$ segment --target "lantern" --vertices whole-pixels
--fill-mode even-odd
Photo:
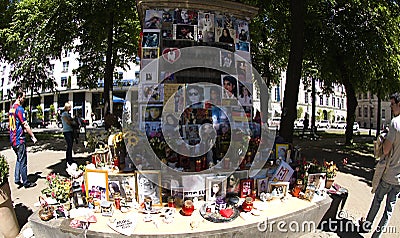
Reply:
[[[85,207],[86,205],[86,200],[84,195],[80,184],[78,181],[74,181],[72,184],[73,201],[75,208],[81,207]]]

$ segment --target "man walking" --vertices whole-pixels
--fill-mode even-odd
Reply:
[[[15,102],[10,109],[9,114],[9,122],[10,142],[13,149],[17,156],[14,176],[15,180],[14,182],[19,186],[23,186],[26,188],[28,188],[36,186],[36,183],[30,182],[27,175],[27,156],[25,136],[25,131],[30,135],[33,142],[36,143],[37,140],[34,135],[24,116],[24,110],[22,106],[25,101],[25,93],[20,90],[17,93],[17,98]]]
[[[380,207],[380,205],[383,200],[385,195],[387,196],[385,209],[381,219],[377,227],[372,236],[373,237],[380,237],[385,230],[388,224],[394,209],[395,205],[400,194],[400,115],[400,93],[396,93],[390,96],[391,108],[394,117],[391,121],[389,128],[389,131],[383,145],[383,151],[387,161],[386,160],[387,165],[377,188],[368,214],[365,223],[365,227],[367,230],[371,229],[372,224]]]
[[[70,165],[75,162],[72,157],[73,137],[73,127],[75,122],[74,121],[69,113],[71,109],[71,104],[67,102],[66,102],[64,107],[64,111],[61,115],[62,122],[63,126],[63,134],[67,144],[66,157],[66,162]]]

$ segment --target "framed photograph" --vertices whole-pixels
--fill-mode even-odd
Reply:
[[[251,195],[252,191],[254,188],[254,180],[252,179],[245,179],[240,181],[240,197],[243,198],[247,197],[247,196]]]
[[[160,39],[160,30],[144,30],[143,35],[142,47],[159,47]]]
[[[154,59],[158,58],[159,54],[159,48],[142,48],[142,59]]]
[[[221,196],[225,197],[226,193],[227,181],[227,177],[225,176],[214,176],[210,177],[206,177],[206,200],[209,201],[216,201],[216,198]]]
[[[163,11],[153,10],[146,10],[145,17],[144,28],[147,29],[157,29],[161,28],[163,16]]]
[[[224,74],[225,75],[221,75],[221,85],[222,85],[224,89],[222,93],[222,98],[225,99],[233,99],[237,98],[238,85],[237,81],[237,77],[232,75]]]
[[[205,177],[206,175],[202,174],[204,175],[186,175],[182,176],[182,184],[184,188],[184,197],[187,198],[192,198],[196,197],[200,199],[198,200],[202,200],[204,199],[205,191]]]
[[[222,51],[221,49],[220,54],[220,67],[225,68],[230,68],[234,67],[234,54],[232,52],[226,51]]]
[[[289,147],[289,145],[287,144],[276,144],[276,145],[275,149],[276,147],[275,153],[276,151],[276,157],[277,159],[280,158],[284,160],[285,160],[287,151]]]
[[[141,102],[162,102],[164,98],[164,94],[163,89],[164,89],[163,84],[140,84],[139,87],[139,98]],[[151,73],[150,73],[150,75],[155,75]]]
[[[303,196],[303,199],[310,201],[312,201],[313,197],[314,197],[315,191],[316,190],[314,185],[308,185],[306,188],[306,190]]]
[[[177,187],[171,186],[171,197],[175,198],[174,199],[174,202],[177,207],[181,207],[183,203],[184,199],[184,187]]]
[[[325,188],[326,178],[326,173],[316,173],[312,174],[309,174],[308,176],[307,185],[314,185],[316,190],[323,190]]]
[[[195,25],[178,24],[176,24],[173,25],[174,33],[174,39],[197,40],[197,26]]]
[[[146,197],[150,197],[153,205],[158,205],[162,206],[162,202],[161,187],[160,188],[161,180],[161,172],[159,171],[153,170],[149,170],[147,171],[141,171],[136,173],[137,189],[137,200],[139,204],[143,203]]]
[[[287,196],[289,189],[289,182],[270,182],[269,185],[269,191],[271,194],[273,196],[281,198]]]
[[[240,181],[246,179],[248,179],[248,170],[244,170],[240,171],[236,171],[229,175],[227,179],[227,193],[232,193],[238,195],[240,195]]]
[[[120,193],[121,197],[122,198],[126,199],[127,202],[131,202],[136,196],[136,178],[134,173],[130,173],[126,174],[109,174],[108,177],[109,199],[110,200],[114,200],[114,196],[115,192],[116,192]]]
[[[108,192],[109,191],[108,186],[108,171],[104,170],[94,170],[86,169],[85,173],[85,177],[86,195],[88,198],[90,196],[97,199],[102,200],[108,200],[109,197]]]
[[[274,182],[282,181],[284,182],[288,182],[292,176],[294,172],[293,168],[288,164],[282,160],[281,163],[278,168],[273,175],[271,179]]]
[[[164,84],[164,106],[168,107],[169,111],[176,113],[183,111],[185,107],[185,84]],[[168,103],[168,100],[172,100],[170,101]]]
[[[268,191],[268,182],[269,182],[268,178],[264,178],[260,179],[257,179],[257,194],[259,197],[262,192],[267,193]]]

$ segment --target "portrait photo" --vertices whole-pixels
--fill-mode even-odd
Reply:
[[[164,107],[168,106],[168,111],[176,113],[181,112],[184,110],[185,106],[185,84],[164,84]]]
[[[174,25],[175,39],[180,39],[193,40],[197,39],[197,26],[193,25],[189,25],[177,24],[179,25]]]
[[[248,170],[243,170],[239,171],[235,171],[227,177],[227,193],[231,193],[236,195],[240,195],[240,181],[246,179],[248,179]]]
[[[86,169],[85,173],[85,177],[86,195],[88,198],[90,196],[97,199],[102,200],[107,200],[109,199],[108,190],[108,172],[104,170],[94,170]]]
[[[273,197],[277,197],[280,198],[285,197],[288,195],[289,187],[289,182],[270,182],[269,185],[269,192]]]
[[[287,159],[286,158],[288,148],[289,150],[289,145],[287,144],[276,144],[276,149],[275,154],[276,152],[276,157],[277,159],[280,158],[283,160]]]
[[[252,89],[252,84],[243,83],[239,82],[239,92],[238,99],[239,103],[243,106],[251,106],[253,102]]]
[[[225,75],[221,75],[221,83],[224,89],[222,93],[222,98],[225,99],[233,99],[237,98],[237,95],[238,85],[236,77],[231,75],[227,75],[223,74]]]
[[[152,105],[147,105],[145,113],[145,121],[148,122],[159,122],[161,121],[161,117],[163,109],[162,105],[158,105],[154,104]]]
[[[206,200],[209,201],[216,201],[217,197],[221,197],[220,196],[224,197],[226,196],[227,178],[226,176],[214,176],[210,177],[206,177]]]
[[[164,86],[163,84],[139,84],[139,95],[140,101],[145,102],[162,102],[164,98],[164,94],[163,90]]]
[[[313,173],[308,175],[307,185],[314,185],[316,190],[323,190],[325,188],[326,178],[326,173]]]
[[[213,42],[215,41],[214,18],[214,14],[208,13],[199,13],[198,15],[199,19],[198,22],[198,26],[199,36],[201,31],[202,38],[201,41],[206,42]]]
[[[254,188],[254,180],[252,179],[245,179],[240,181],[240,197],[243,198],[247,197],[247,196],[251,195],[252,191]]]
[[[259,197],[261,193],[267,193],[268,191],[268,178],[265,178],[261,179],[257,179],[257,194]]]
[[[235,25],[236,33],[238,41],[247,42],[249,41],[249,31],[248,22],[246,21],[241,20],[237,20]]]
[[[216,32],[215,41],[217,42],[229,44],[234,45],[235,42],[234,41],[235,32],[233,29],[229,29],[225,27],[226,28],[216,28]]]
[[[234,66],[234,54],[232,52],[226,51],[222,51],[221,49],[220,54],[220,67],[225,68],[233,68]]]
[[[249,42],[245,42],[239,41],[240,42],[236,43],[236,50],[241,51],[250,52],[250,44]]]
[[[176,9],[174,13],[174,23],[179,24],[186,24],[197,25],[198,21],[198,13],[192,10],[184,9]]]
[[[204,89],[203,87],[198,85],[188,84],[185,91],[186,92],[186,96],[185,100],[186,102],[186,106],[192,108],[204,108],[204,102],[203,104],[204,96]]]
[[[126,173],[124,174],[109,174],[108,177],[109,196],[109,200],[114,200],[114,196],[116,192],[120,194],[120,197],[124,199],[129,202],[135,199],[136,193],[136,181],[135,174],[133,173]]]
[[[158,30],[144,30],[143,34],[142,47],[159,47],[160,39],[160,31]]]
[[[145,29],[160,29],[162,25],[162,21],[163,11],[153,10],[146,10],[146,12],[144,26]]]
[[[206,100],[205,104],[205,108],[208,109],[212,109],[216,107],[221,105],[222,96],[221,93],[221,86],[219,85],[212,85],[208,86],[205,86],[205,100]]]
[[[142,58],[145,59],[154,59],[158,58],[158,48],[142,48]]]
[[[137,190],[138,202],[139,204],[143,203],[146,197],[150,197],[153,205],[158,205],[162,206],[161,187],[160,188],[161,180],[161,172],[159,171],[150,170],[146,171],[141,171],[136,173],[137,186]]]

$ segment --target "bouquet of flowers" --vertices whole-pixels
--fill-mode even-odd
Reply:
[[[70,197],[71,183],[70,179],[62,177],[61,176],[57,174],[51,173],[46,178],[48,187],[42,190],[41,192],[48,197],[51,197],[62,203],[68,202]]]
[[[336,177],[338,170],[337,166],[336,165],[333,161],[327,162],[328,161],[324,161],[324,166],[326,171],[325,171],[328,179],[332,179]]]

